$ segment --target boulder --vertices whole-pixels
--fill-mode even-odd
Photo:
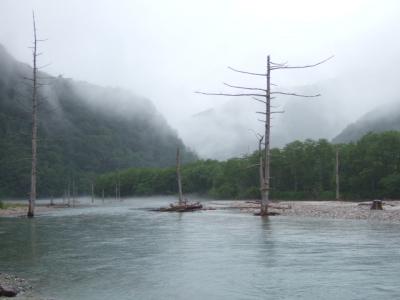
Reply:
[[[1,286],[0,287],[0,298],[1,296],[6,297],[15,297],[18,293],[18,291],[14,288],[9,286],[3,285]]]

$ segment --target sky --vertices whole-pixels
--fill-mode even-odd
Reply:
[[[228,91],[221,82],[241,85],[262,86],[264,81],[228,71],[227,66],[263,73],[268,53],[275,62],[288,62],[295,65],[309,64],[333,55],[334,59],[312,70],[275,73],[273,81],[282,86],[297,86],[312,85],[332,79],[349,78],[348,86],[343,89],[337,99],[338,104],[349,122],[392,97],[377,99],[373,97],[363,97],[362,93],[371,90],[374,95],[381,95],[380,89],[388,82],[395,85],[400,72],[394,65],[400,62],[399,54],[400,48],[400,2],[392,0],[337,0],[333,1],[311,0],[217,0],[84,0],[0,0],[0,41],[16,59],[29,63],[31,59],[30,44],[32,37],[32,9],[35,13],[39,37],[48,40],[40,45],[43,53],[40,59],[42,64],[52,63],[44,70],[53,75],[59,75],[106,86],[121,87],[151,99],[170,124],[180,132],[190,116],[213,107],[223,106],[229,99],[218,97],[208,97],[195,94],[195,90],[210,91]],[[361,82],[356,84],[358,91],[352,89],[352,80],[362,80],[367,77],[365,85]]]

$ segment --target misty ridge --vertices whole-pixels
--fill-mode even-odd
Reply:
[[[194,160],[197,156],[184,146],[176,131],[172,129],[150,100],[137,96],[123,89],[102,87],[84,82],[75,81],[61,76],[54,77],[42,72],[38,74],[46,84],[39,90],[39,121],[38,126],[39,138],[39,158],[41,165],[38,175],[38,186],[42,195],[49,195],[62,190],[74,177],[81,192],[86,191],[90,183],[98,173],[130,167],[155,167],[173,165],[176,148],[180,147],[184,155],[184,162]],[[30,139],[31,125],[31,109],[30,96],[32,88],[23,78],[29,78],[32,71],[31,67],[15,60],[0,45],[0,96],[1,156],[0,165],[2,170],[1,174],[0,195],[22,196],[29,183],[29,158],[31,151]]]
[[[254,132],[262,132],[263,126],[257,119],[255,112],[260,109],[260,104],[248,99],[233,98],[226,101],[215,100],[215,106],[185,117],[177,123],[176,129],[171,129],[163,115],[158,112],[153,102],[126,89],[114,87],[102,87],[82,81],[76,81],[71,78],[64,78],[60,75],[54,77],[44,74],[51,77],[48,81],[49,85],[41,89],[52,109],[52,118],[58,118],[74,129],[75,124],[63,116],[64,111],[61,107],[59,92],[67,89],[79,100],[76,104],[90,109],[100,117],[108,118],[112,116],[134,122],[150,121],[154,129],[141,127],[150,137],[155,131],[166,137],[170,134],[173,139],[179,135],[187,145],[201,157],[224,160],[233,157],[251,153],[258,148]],[[397,96],[399,91],[393,72],[377,78],[369,76],[369,72],[360,73],[356,68],[340,77],[321,81],[310,85],[282,88],[286,90],[294,90],[301,93],[311,93],[318,91],[322,96],[316,99],[302,100],[289,96],[279,97],[273,101],[273,105],[285,113],[273,115],[271,143],[273,147],[282,147],[295,140],[318,139],[322,138],[335,141],[347,142],[356,140],[369,131],[379,131],[399,128],[393,123],[384,119],[396,119],[400,105]],[[30,76],[31,69],[27,64],[15,62],[7,53],[5,47],[1,46],[3,85],[10,85],[10,77],[20,89],[24,89],[21,78]],[[340,139],[341,133],[346,127],[355,128],[351,124],[366,113],[362,120],[374,123],[386,122],[388,125],[372,125],[368,127],[360,125],[363,129],[351,139]],[[379,113],[368,113],[369,103],[374,103],[379,98]],[[367,86],[379,85],[379,90],[366,89]]]
[[[351,73],[339,78],[319,82],[312,85],[286,88],[285,90],[294,90],[305,94],[317,91],[322,94],[320,98],[302,100],[295,97],[280,97],[274,100],[272,105],[276,105],[276,109],[285,112],[273,116],[272,121],[271,142],[273,147],[282,148],[287,144],[296,140],[304,141],[308,139],[316,140],[325,139],[335,142],[347,142],[356,141],[368,132],[381,132],[387,130],[399,130],[400,118],[400,90],[394,78],[377,78],[366,75],[357,77]],[[257,149],[257,142],[254,132],[263,132],[263,125],[257,119],[256,111],[260,110],[261,105],[251,100],[233,98],[222,104],[189,117],[183,121],[180,127],[180,133],[184,141],[202,157],[209,157],[219,159],[224,159],[251,153]],[[340,138],[347,135],[350,130],[357,131],[351,138]],[[380,89],[376,90],[366,88],[378,84]],[[218,147],[214,147],[213,141],[218,141]],[[367,104],[377,102],[372,108]]]
[[[248,99],[233,98],[226,101],[215,100],[215,106],[190,116],[183,117],[175,129],[171,129],[163,115],[158,112],[153,102],[126,89],[114,87],[102,87],[82,81],[78,81],[58,75],[54,77],[44,73],[49,85],[42,88],[43,95],[52,109],[52,118],[58,118],[72,128],[76,127],[64,114],[59,97],[60,91],[67,89],[80,101],[75,104],[90,109],[100,117],[108,118],[112,116],[134,122],[150,121],[154,129],[141,127],[150,136],[156,131],[162,136],[181,137],[185,143],[201,157],[224,160],[233,157],[252,153],[258,148],[254,132],[262,132],[263,126],[257,119],[255,112],[260,109],[260,104]],[[318,91],[322,96],[316,99],[300,100],[294,97],[278,97],[272,104],[285,113],[273,116],[271,142],[273,147],[282,147],[295,140],[318,139],[322,138],[339,142],[355,141],[367,132],[398,129],[396,121],[389,121],[397,118],[399,114],[398,88],[393,74],[376,78],[372,77],[366,72],[361,74],[356,70],[341,77],[318,82],[312,85],[288,87],[283,90],[293,90],[303,93],[311,93]],[[2,84],[6,86],[10,85],[10,81],[22,90],[30,88],[23,86],[22,77],[29,77],[31,69],[27,64],[15,62],[7,53],[4,46],[0,46],[3,79]],[[362,128],[351,138],[340,138],[344,129],[349,130],[358,126]],[[377,112],[365,112],[369,106],[362,103],[373,103],[377,98],[380,102]],[[364,87],[378,85],[380,90],[371,90]],[[363,122],[350,125],[365,114]],[[29,103],[25,101],[25,109],[29,110]],[[370,127],[364,126],[365,122],[370,123]],[[387,125],[379,125],[382,121]]]

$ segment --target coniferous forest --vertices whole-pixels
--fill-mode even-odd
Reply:
[[[350,200],[380,198],[400,198],[400,132],[394,131],[390,131],[378,134],[369,133],[357,142],[346,144],[333,144],[323,139],[316,141],[310,140],[293,142],[280,149],[271,149],[271,195],[273,199],[290,199],[294,200],[315,199],[335,199],[336,180],[335,182],[336,148],[339,152],[339,169],[341,198]],[[244,199],[259,198],[259,172],[258,168],[259,154],[256,152],[250,155],[221,162],[213,160],[200,160],[184,165],[182,171],[183,185],[185,193],[194,193],[219,199]],[[177,192],[175,168],[134,168],[102,175],[96,179],[96,192],[100,195],[104,189],[105,195],[113,196],[115,185],[120,179],[122,196],[137,196],[161,194],[173,194]]]

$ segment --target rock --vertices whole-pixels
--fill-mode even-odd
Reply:
[[[5,285],[1,285],[3,286],[0,286],[0,296],[7,297],[15,297],[18,293],[18,291],[12,287],[10,287]]]

